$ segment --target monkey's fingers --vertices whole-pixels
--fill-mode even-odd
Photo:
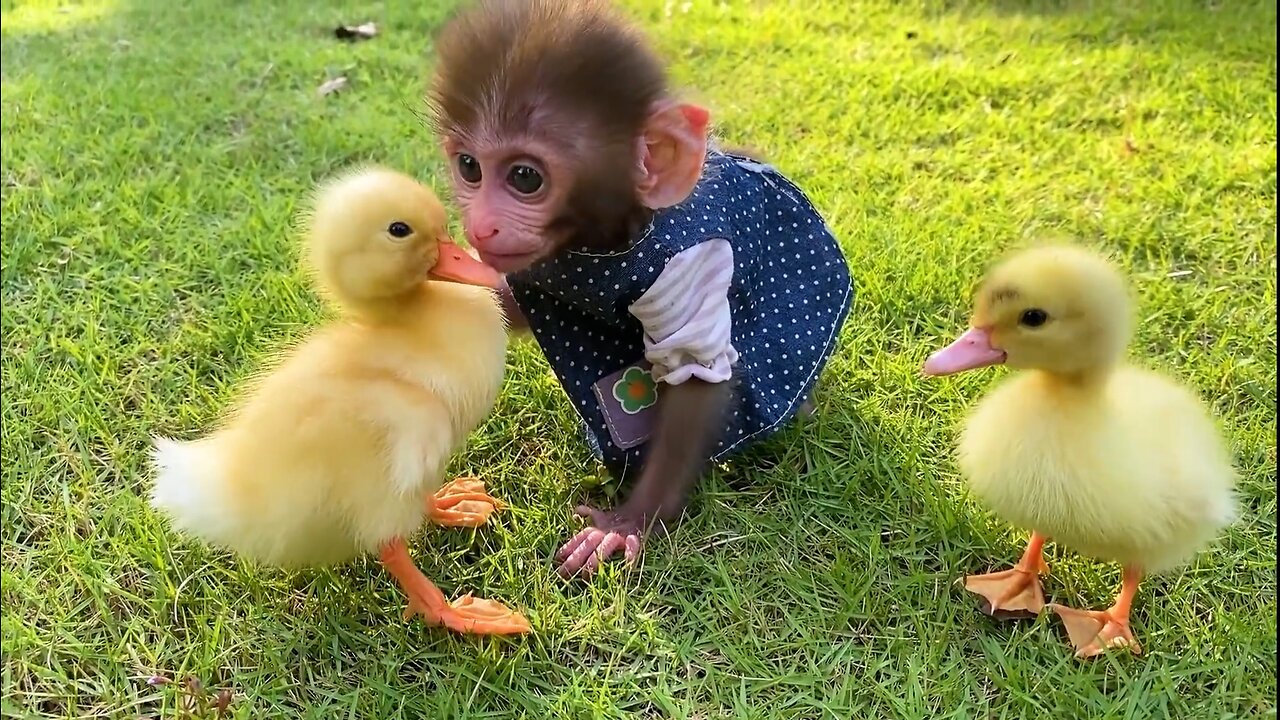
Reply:
[[[615,554],[618,550],[623,549],[627,536],[614,532],[608,532],[601,540],[594,550],[586,557],[580,570],[589,575],[594,573],[602,562]]]
[[[597,550],[605,540],[608,534],[592,527],[589,533],[578,543],[558,568],[558,572],[564,577],[569,577],[575,575],[586,566]],[[594,566],[592,562],[591,567],[585,568],[588,575]]]
[[[568,558],[579,546],[585,542],[593,532],[599,532],[593,527],[588,526],[582,530],[558,550],[555,557],[556,562],[562,562]]]
[[[628,564],[634,564],[638,559],[642,544],[640,536],[636,535],[627,535],[625,539],[624,554],[624,561]]]

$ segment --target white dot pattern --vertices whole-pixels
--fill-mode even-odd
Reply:
[[[725,429],[712,456],[716,461],[771,433],[795,414],[833,350],[836,336],[850,309],[854,290],[847,264],[827,225],[802,192],[773,168],[741,158],[711,153],[701,183],[683,204],[659,212],[639,239],[623,249],[609,253],[568,251],[507,279],[529,326],[584,424],[592,451],[616,474],[641,467],[645,444],[626,450],[615,447],[591,386],[599,379],[644,358],[643,327],[627,310],[652,284],[675,254],[711,238],[730,241],[735,264],[729,296],[732,319],[732,342],[740,357],[733,369],[737,390]]]

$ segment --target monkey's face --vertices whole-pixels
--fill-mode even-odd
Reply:
[[[467,237],[486,263],[504,273],[515,273],[565,248],[614,249],[630,241],[655,211],[676,205],[691,193],[699,178],[706,153],[707,111],[668,96],[665,69],[642,35],[617,14],[608,0],[542,0],[516,2],[498,1],[470,4],[447,24],[437,41],[438,59],[430,99],[435,128],[442,140]]]
[[[477,250],[484,262],[503,273],[513,273],[525,269],[554,250],[558,242],[546,232],[555,208],[563,205],[570,183],[562,164],[552,159],[557,154],[533,140],[523,140],[517,143],[487,143],[449,139],[444,143],[455,195],[469,243]]]

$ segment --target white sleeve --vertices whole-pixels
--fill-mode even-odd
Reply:
[[[645,358],[653,365],[653,376],[658,381],[676,385],[694,377],[713,383],[724,382],[732,377],[732,366],[738,361],[738,354],[731,344],[731,316],[728,299],[728,293],[734,269],[733,249],[726,240],[716,239],[703,242],[678,254],[670,261],[650,288],[628,310],[640,321],[644,329]]]

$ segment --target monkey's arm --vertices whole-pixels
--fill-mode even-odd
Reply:
[[[739,357],[731,342],[732,319],[727,296],[734,266],[731,246],[723,240],[708,240],[673,257],[648,291],[629,308],[645,329],[645,356],[652,365],[653,377],[661,384],[654,425],[648,442],[647,457],[634,490],[622,505],[607,513],[583,506],[578,512],[592,519],[593,524],[560,549],[561,574],[593,570],[601,560],[622,549],[630,560],[638,553],[643,535],[679,518],[690,490],[705,468],[715,442],[725,430],[725,412],[732,394],[733,366]]]
[[[685,507],[689,491],[703,472],[711,453],[711,449],[724,427],[723,419],[731,393],[730,382],[710,383],[694,378],[681,384],[665,387],[658,409],[658,418],[644,468],[634,490],[619,512],[642,517],[649,523],[668,524],[678,519]]]

